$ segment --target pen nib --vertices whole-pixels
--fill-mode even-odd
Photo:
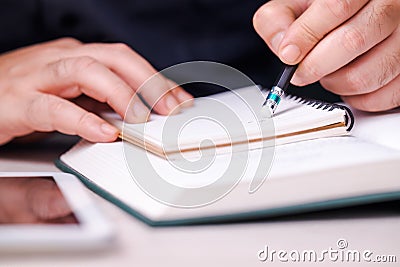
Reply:
[[[270,102],[267,100],[263,105],[261,109],[261,114],[263,118],[272,118],[274,111],[272,106]]]

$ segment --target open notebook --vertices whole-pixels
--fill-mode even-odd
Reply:
[[[246,167],[242,178],[228,195],[211,204],[195,208],[179,208],[163,204],[151,197],[138,186],[129,169],[124,152],[129,145],[133,154],[129,160],[133,167],[140,168],[140,159],[147,157],[154,168],[167,175],[167,182],[180,184],[187,187],[209,184],[232,158],[228,153],[217,154],[211,168],[195,175],[180,172],[167,160],[130,143],[120,141],[112,143],[96,144],[82,141],[60,157],[55,164],[63,171],[74,173],[91,189],[130,214],[151,225],[158,226],[221,222],[253,219],[354,205],[396,199],[400,199],[400,181],[398,177],[400,162],[400,150],[396,146],[398,129],[393,132],[391,128],[400,125],[400,114],[390,114],[394,117],[376,116],[369,118],[362,115],[360,127],[355,129],[353,135],[333,136],[345,133],[348,128],[344,126],[335,127],[338,131],[333,134],[319,131],[318,136],[332,136],[328,138],[320,138],[276,146],[272,167],[260,173],[255,171],[260,161],[260,152],[268,148],[255,149],[237,153],[247,153],[249,163]],[[327,115],[337,113],[329,125],[338,123],[341,119],[346,125],[346,113],[336,106],[323,110],[324,105],[318,104],[319,110],[305,104],[285,103],[288,99],[281,105],[292,105],[303,111],[316,112]],[[249,186],[256,177],[270,173],[262,185],[255,193],[249,193]],[[190,199],[192,194],[181,192],[172,196],[177,199]],[[151,179],[150,173],[140,178]],[[379,137],[384,136],[383,142]]]
[[[245,145],[252,149],[310,139],[347,134],[353,125],[353,117],[350,110],[343,106],[325,103],[314,100],[306,100],[298,97],[290,96],[283,97],[273,119],[265,118],[261,111],[261,107],[268,92],[262,91],[257,86],[253,86],[222,93],[202,98],[195,99],[193,107],[183,109],[180,114],[168,117],[152,114],[149,122],[142,124],[124,124],[120,117],[114,113],[102,114],[104,118],[122,130],[121,138],[162,157],[176,153],[194,152],[210,148],[219,151],[226,151],[226,147],[233,145]],[[209,140],[209,145],[202,143],[205,139]]]

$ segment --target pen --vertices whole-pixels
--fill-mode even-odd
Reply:
[[[278,77],[277,81],[270,91],[262,107],[262,110],[266,112],[263,114],[265,114],[272,117],[284,93],[287,89],[294,74],[297,68],[297,65],[285,65],[285,66],[282,72]]]

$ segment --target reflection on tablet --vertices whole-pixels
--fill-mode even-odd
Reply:
[[[52,177],[2,177],[0,180],[0,224],[78,224],[77,220],[66,200]]]

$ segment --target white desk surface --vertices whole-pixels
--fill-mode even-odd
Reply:
[[[376,254],[397,256],[397,263],[386,263],[385,266],[397,266],[400,261],[400,207],[382,205],[325,212],[243,223],[182,227],[152,228],[137,220],[101,198],[93,194],[100,206],[115,225],[117,230],[116,243],[107,250],[87,253],[38,253],[10,254],[0,253],[0,266],[155,266],[267,266],[274,265],[269,262],[260,262],[257,258],[257,252],[266,245],[271,249],[300,250],[314,250],[321,251],[330,247],[337,248],[336,243],[339,238],[345,238],[349,244],[348,249],[371,250]],[[32,148],[4,149],[0,147],[0,171],[58,171],[52,162],[66,148],[58,146],[44,149]],[[332,265],[339,266],[343,264],[326,261],[320,266]],[[308,266],[310,263],[296,264],[294,266]],[[360,266],[366,265],[358,263],[353,265]]]

